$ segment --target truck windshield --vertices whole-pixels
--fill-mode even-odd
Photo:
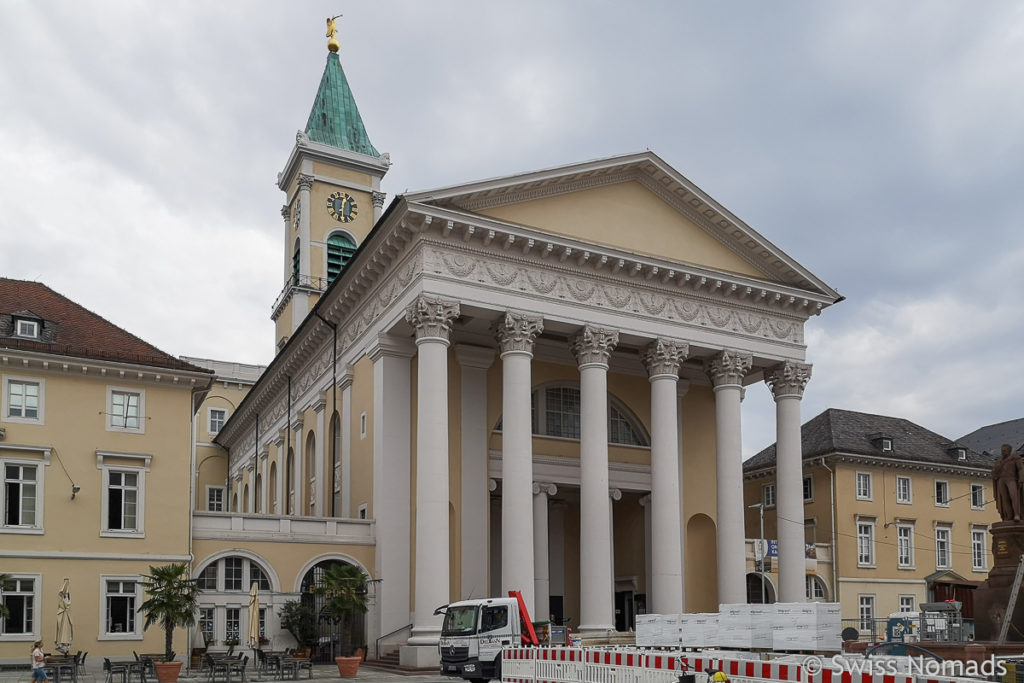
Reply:
[[[477,606],[459,606],[448,608],[444,619],[441,636],[447,636],[470,635],[476,632]]]

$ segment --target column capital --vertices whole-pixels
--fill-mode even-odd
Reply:
[[[314,180],[314,176],[306,174],[299,174],[297,183],[299,190],[310,190],[313,184]]]
[[[639,504],[643,507],[647,507],[651,503],[652,497],[650,493],[641,496],[638,500]]]
[[[557,492],[557,487],[554,483],[540,482],[534,482],[532,486],[532,491],[534,495],[545,494],[549,496],[554,496]]]
[[[765,381],[769,386],[775,399],[788,396],[802,397],[804,389],[812,374],[812,365],[788,360],[768,369],[765,373]]]
[[[287,205],[282,205],[281,210],[281,216],[287,223],[290,219],[291,215],[291,206]]]
[[[742,385],[743,379],[752,366],[752,354],[730,349],[726,349],[705,361],[704,369],[715,388],[726,385]]]
[[[460,303],[456,301],[423,294],[417,297],[406,310],[405,319],[414,329],[417,343],[424,339],[438,339],[447,342],[450,337],[452,321],[460,315]]]
[[[493,478],[488,478],[488,491],[493,492],[497,490],[498,484],[497,480]]]
[[[570,348],[578,363],[581,368],[587,365],[603,365],[606,369],[612,351],[618,343],[619,335],[618,330],[585,325],[570,339]]]
[[[659,337],[646,346],[641,353],[641,359],[647,370],[650,379],[666,376],[677,378],[681,364],[689,354],[689,343]]]
[[[338,387],[343,391],[344,391],[352,386],[354,379],[354,367],[350,364],[343,365],[343,367],[338,377]]]
[[[304,418],[301,414],[293,418],[291,425],[292,430],[297,431],[301,431],[304,425]]]
[[[458,363],[463,367],[473,368],[486,370],[493,364],[495,353],[493,348],[462,344],[455,345],[455,356]]]
[[[544,328],[542,317],[533,315],[518,311],[508,310],[496,321],[492,328],[501,350],[502,354],[513,352],[522,352],[532,354],[536,337],[542,333]]]
[[[379,209],[383,207],[386,197],[386,193],[377,191],[371,191],[371,199],[373,206]]]
[[[609,488],[609,496],[611,500],[615,501],[619,501],[622,497],[622,493],[621,489],[617,488]]]

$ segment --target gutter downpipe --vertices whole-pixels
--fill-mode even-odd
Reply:
[[[835,485],[834,472],[826,463],[825,457],[821,457],[821,465],[830,473],[830,499],[831,509],[830,513],[831,533],[832,567],[832,573],[834,597],[835,602],[839,603],[839,587],[837,575],[838,562],[836,536],[835,499]]]

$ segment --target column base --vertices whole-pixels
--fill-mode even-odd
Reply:
[[[573,631],[573,635],[578,635],[585,640],[589,640],[606,639],[613,636],[617,633],[615,626],[611,624],[606,625],[582,625],[577,629]]]
[[[434,645],[406,645],[401,647],[399,653],[399,662],[401,667],[423,668],[436,667],[440,667],[440,656],[438,647],[435,643]]]

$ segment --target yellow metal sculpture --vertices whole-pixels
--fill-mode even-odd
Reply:
[[[340,45],[336,38],[337,30],[335,20],[343,15],[338,15],[326,19],[327,26],[326,37],[329,37],[328,48],[331,52],[338,52]]]

